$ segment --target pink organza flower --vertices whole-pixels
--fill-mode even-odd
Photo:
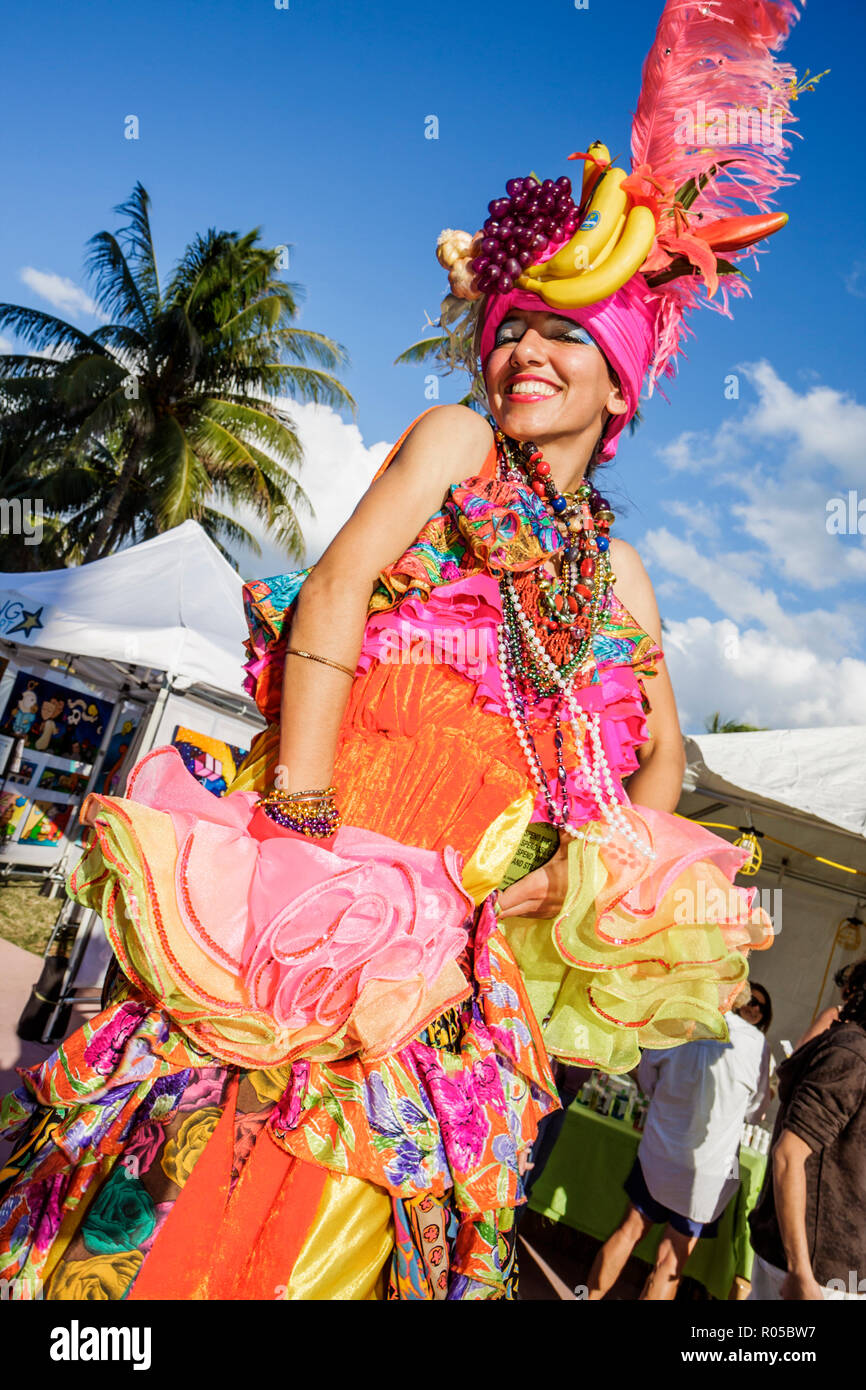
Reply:
[[[153,749],[136,767],[128,780],[128,797],[170,817],[177,845],[174,890],[182,926],[198,949],[239,984],[240,1007],[251,1007],[266,1016],[269,1026],[289,1032],[311,1028],[311,1036],[333,1036],[351,1026],[357,1045],[382,1048],[400,1039],[431,1000],[452,1002],[466,991],[459,965],[475,903],[462,886],[462,857],[450,845],[435,851],[401,843],[383,834],[345,824],[326,844],[282,828],[263,813],[255,793],[239,791],[215,798],[188,773],[176,748]]]
[[[294,881],[295,893],[286,904],[283,873],[266,874],[265,850],[250,901],[255,928],[243,961],[244,978],[253,1005],[271,1014],[280,1026],[299,1028],[313,1022],[331,1026],[347,1019],[366,985],[374,981],[432,983],[448,961],[456,959],[465,944],[465,922],[471,906],[461,886],[459,857],[449,848],[442,854],[401,845],[373,833],[344,826],[334,841],[334,852],[319,850],[320,861],[298,866]]]

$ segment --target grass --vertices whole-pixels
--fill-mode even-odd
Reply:
[[[0,882],[0,937],[27,951],[39,955],[44,952],[64,899],[62,895],[51,899],[40,896],[38,883]]]

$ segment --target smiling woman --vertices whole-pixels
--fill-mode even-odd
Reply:
[[[173,749],[155,749],[134,769],[124,798],[95,795],[87,807],[94,834],[69,883],[76,900],[101,912],[123,979],[105,1011],[26,1078],[3,1112],[21,1144],[3,1176],[0,1276],[43,1278],[48,1298],[70,1298],[90,1280],[109,1298],[291,1298],[475,1300],[516,1296],[515,1210],[524,1200],[523,1172],[540,1121],[558,1105],[550,1057],[621,1074],[634,1068],[643,1049],[727,1036],[726,1015],[746,984],[748,952],[773,940],[767,915],[746,911],[729,884],[747,853],[673,815],[683,760],[653,591],[636,553],[610,537],[615,515],[587,475],[593,460],[611,458],[651,363],[670,349],[670,322],[636,266],[658,248],[646,240],[648,193],[616,170],[597,210],[592,176],[581,198],[601,278],[551,287],[561,252],[583,228],[568,182],[511,181],[508,200],[494,200],[483,257],[469,251],[476,239],[451,232],[452,281],[478,303],[479,353],[493,425],[463,406],[435,407],[409,426],[315,569],[248,584],[248,685],[267,723],[224,798],[202,790]],[[781,24],[785,1],[719,0],[701,31],[700,70],[730,41],[749,50],[768,89],[779,79],[764,42]],[[678,0],[665,12],[649,72],[684,45]],[[731,919],[682,921],[681,904],[717,901],[732,903]],[[473,643],[435,640],[443,630],[472,632]]]
[[[605,427],[611,417],[624,415],[628,409],[619,381],[589,331],[577,323],[546,310],[512,308],[496,328],[494,341],[485,361],[485,379],[491,411],[507,436],[545,443],[546,457],[552,465],[562,459],[563,490],[581,480],[602,445]],[[589,457],[582,465],[580,461],[586,443],[590,445]]]

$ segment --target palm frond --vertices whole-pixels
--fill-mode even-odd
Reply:
[[[132,265],[142,300],[151,320],[158,314],[160,303],[160,288],[157,264],[150,223],[150,197],[139,181],[137,182],[129,199],[115,208],[116,214],[127,217],[127,222],[118,232],[118,237],[125,250],[127,261]]]
[[[211,507],[205,507],[202,512],[200,523],[210,537],[218,546],[225,558],[237,569],[237,561],[219,544],[218,537],[228,539],[234,543],[246,546],[257,555],[261,555],[261,545],[254,535],[236,519]]]
[[[127,324],[110,323],[102,325],[93,332],[93,338],[102,346],[110,348],[117,359],[130,370],[143,370],[148,363],[151,347],[151,335],[142,333]]]
[[[350,407],[354,413],[357,408],[355,400],[338,379],[329,373],[318,369],[290,364],[272,364],[264,365],[260,370],[260,385],[272,391],[278,389],[299,400],[330,405],[336,408]]]
[[[77,351],[101,352],[105,351],[93,337],[75,326],[42,311],[28,307],[4,303],[0,305],[0,326],[10,329],[14,334],[39,352],[55,351],[61,358]]]
[[[47,379],[62,369],[66,359],[20,354],[0,354],[0,393],[6,380],[16,378],[38,378]]]
[[[147,334],[150,326],[150,318],[127,260],[115,236],[105,230],[91,237],[85,263],[88,274],[92,277],[96,301],[110,319],[117,318],[128,323],[140,333]]]
[[[441,360],[441,355],[446,347],[448,340],[444,334],[433,338],[429,337],[419,340],[401,353],[394,361],[394,365],[415,365],[424,364],[428,362],[437,363]]]
[[[345,368],[350,365],[350,357],[344,346],[324,335],[294,327],[283,327],[273,332],[270,336],[271,343],[296,360],[305,363],[312,360],[329,369]]]
[[[202,413],[231,430],[239,436],[263,447],[284,465],[300,466],[303,461],[303,450],[296,433],[284,421],[277,419],[269,412],[247,401],[229,401],[217,399],[207,399],[202,406]]]
[[[209,479],[203,463],[197,456],[182,426],[173,416],[165,416],[160,422],[148,452],[152,487],[152,508],[159,531],[166,530],[189,518],[198,519],[209,489]]]

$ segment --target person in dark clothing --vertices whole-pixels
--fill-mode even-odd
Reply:
[[[553,1063],[552,1069],[560,1101],[561,1109],[543,1118],[539,1124],[537,1136],[529,1157],[524,1180],[524,1187],[528,1200],[533,1187],[540,1177],[552,1153],[564,1125],[567,1110],[577,1097],[583,1084],[592,1074],[592,1069],[569,1066],[557,1061]],[[518,1216],[522,1217],[527,1209],[525,1205],[518,1208]]]
[[[863,959],[847,971],[844,1001],[838,1021],[800,1047],[778,1070],[780,1107],[773,1136],[772,1157],[759,1201],[750,1218],[752,1244],[756,1255],[750,1299],[808,1300],[866,1298],[866,963]]]

